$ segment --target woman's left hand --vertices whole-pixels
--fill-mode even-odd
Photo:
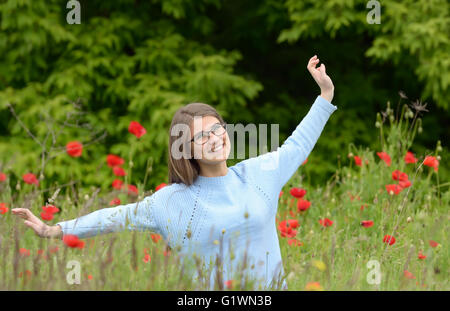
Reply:
[[[308,62],[307,68],[316,82],[319,86],[321,90],[321,96],[330,102],[332,101],[334,94],[334,86],[332,81],[330,77],[326,73],[326,69],[323,63],[317,69],[316,66],[319,62],[319,60],[315,54]]]

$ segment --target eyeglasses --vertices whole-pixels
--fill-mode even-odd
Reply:
[[[215,123],[209,131],[203,131],[195,135],[190,141],[200,145],[204,144],[209,140],[211,131],[214,135],[219,136],[223,135],[226,131],[226,123]]]

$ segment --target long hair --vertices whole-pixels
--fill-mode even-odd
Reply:
[[[172,144],[178,139],[184,139],[180,147],[179,151],[184,154],[187,150],[183,149],[190,144],[189,139],[186,139],[186,135],[181,135],[184,133],[179,133],[176,135],[172,135],[172,128],[177,125],[182,124],[187,125],[189,128],[195,116],[212,116],[217,118],[222,124],[224,121],[215,108],[207,104],[201,103],[190,103],[178,109],[175,113],[173,117],[169,131],[168,160],[168,178],[169,184],[176,183],[182,183],[188,186],[194,182],[199,174],[200,168],[196,159],[194,159],[191,152],[190,158],[181,157],[180,159],[174,158],[172,154]]]

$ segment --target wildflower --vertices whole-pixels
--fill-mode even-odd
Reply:
[[[224,282],[224,286],[225,285],[227,289],[232,289],[233,285],[233,280],[228,280]]]
[[[145,134],[146,132],[146,130],[142,125],[135,121],[131,121],[128,129],[130,133],[134,135],[138,138],[139,138]]]
[[[382,160],[386,163],[387,166],[391,166],[391,158],[386,152],[382,151],[381,152],[377,152],[377,154],[380,158]]]
[[[299,225],[298,220],[294,219],[291,219],[287,220],[287,221],[289,225],[289,227],[294,228],[294,229],[299,227]]]
[[[361,225],[366,228],[372,227],[374,223],[374,222],[370,220],[365,220],[367,221],[361,221]]]
[[[144,263],[148,263],[151,262],[151,256],[148,254],[146,248],[144,251],[145,254],[143,260]]]
[[[114,166],[116,167],[113,167],[113,172],[115,176],[125,176],[126,174],[125,170],[122,168],[118,166]]]
[[[132,185],[128,185],[128,194],[131,195],[138,195],[138,190],[136,186]]]
[[[25,273],[28,279],[31,278],[32,274],[32,272],[30,270],[26,270]],[[23,272],[20,272],[19,275],[20,278],[24,277],[23,276]]]
[[[154,243],[158,243],[158,241],[162,238],[161,235],[157,234],[151,234],[151,239],[152,239]]]
[[[307,157],[303,163],[302,161],[302,165],[306,164],[308,160],[308,159]]]
[[[393,245],[396,241],[395,237],[389,235],[385,235],[383,239],[384,244],[385,243],[388,243],[389,245]]]
[[[320,219],[319,222],[322,226],[327,227],[332,226],[333,222],[334,221],[329,220],[331,219],[325,218],[324,219]]]
[[[411,186],[411,182],[408,180],[404,181],[399,181],[399,186],[402,188],[406,188]]]
[[[418,254],[418,259],[422,260],[426,258],[428,256],[424,255],[420,250]]]
[[[34,174],[30,173],[28,173],[23,175],[23,181],[28,184],[36,184],[34,185],[39,186],[39,182]]]
[[[406,156],[405,154],[404,160],[406,164],[416,163],[418,160],[419,159],[415,158],[414,154],[412,152],[408,151],[407,150]]]
[[[280,199],[283,193],[283,191],[280,191],[279,196]]]
[[[310,201],[302,199],[298,199],[297,204],[297,209],[300,213],[300,211],[305,211],[310,207],[311,203]]]
[[[121,203],[121,202],[119,198],[115,198],[113,199],[109,202],[109,203],[110,206],[114,206],[122,204]]]
[[[116,155],[110,154],[108,154],[107,157],[107,165],[113,168],[113,167],[122,165],[124,163],[124,159]]]
[[[436,157],[432,156],[426,156],[424,160],[423,164],[430,167],[433,167],[435,171],[438,171],[439,162]]]
[[[355,155],[354,157],[355,165],[360,166],[362,166],[362,159],[358,156]]]
[[[392,173],[392,178],[393,180],[406,181],[408,180],[408,175],[405,173],[398,170],[394,170]]]
[[[80,249],[84,248],[85,242],[81,240],[80,241],[76,235],[72,235],[68,234],[63,236],[63,242],[68,246],[72,248],[80,248]]]
[[[82,154],[83,146],[80,142],[76,141],[71,142],[67,143],[66,148],[67,153],[71,156],[74,157],[80,157]]]
[[[300,198],[299,199],[303,198],[306,194],[306,190],[301,188],[291,188],[290,190],[290,194],[296,198]]]
[[[52,254],[57,252],[59,249],[57,246],[52,246],[54,247],[49,248],[49,252]]]
[[[26,257],[30,256],[30,250],[28,250],[25,248],[21,248],[20,247],[19,252],[22,257]]]
[[[323,262],[319,260],[314,260],[312,263],[313,266],[317,268],[317,269],[321,271],[325,271],[326,269],[326,264]]]
[[[429,245],[434,248],[438,246],[440,244],[432,240],[429,240]]]
[[[87,278],[90,280],[94,279],[92,278],[94,277],[90,274],[86,276],[88,277]]]
[[[400,186],[396,184],[388,184],[390,185],[385,185],[385,187],[388,193],[392,195],[394,194],[397,195],[401,192],[403,188]]]
[[[301,242],[295,239],[288,239],[287,241],[290,246],[302,246],[305,245]]]
[[[53,219],[54,217],[55,216],[51,213],[44,211],[42,213],[41,211],[41,215],[40,213],[42,219],[45,220],[49,221]]]
[[[6,174],[5,174],[2,172],[0,172],[0,182],[2,182],[6,180]]]
[[[406,270],[404,270],[404,276],[409,279],[415,279],[415,276],[410,272]]]
[[[112,182],[112,187],[115,189],[119,189],[119,190],[121,189],[123,185],[123,181],[116,179]]]
[[[360,208],[361,211],[363,211],[366,206],[367,208],[367,204],[362,204]]]
[[[59,212],[60,211],[59,208],[58,208],[53,205],[49,205],[45,206],[42,206],[42,210],[47,213],[54,214]]]
[[[319,282],[310,282],[306,284],[305,290],[308,291],[323,291],[323,289]]]
[[[278,227],[280,231],[282,237],[287,237],[291,238],[295,236],[297,233],[297,231],[293,229],[287,221],[281,221]]]
[[[9,209],[6,205],[6,203],[0,203],[0,214],[6,214],[9,210]]]
[[[162,183],[156,187],[155,190],[156,191],[157,191],[166,186],[168,185],[166,183]]]

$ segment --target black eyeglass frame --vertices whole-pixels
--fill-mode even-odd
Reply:
[[[226,131],[226,127],[227,123],[223,122],[225,123],[217,122],[219,123],[215,123],[209,131],[202,131],[202,134],[206,133],[208,136],[208,140],[207,140],[203,143],[199,144],[195,142],[195,134],[194,137],[188,142],[193,142],[197,144],[198,145],[203,145],[207,142],[208,142],[210,138],[211,132],[213,132],[215,125],[219,124],[220,125],[225,129],[225,132],[223,134],[219,135],[218,136],[220,136],[224,135]],[[217,136],[215,133],[214,135],[216,135]]]

